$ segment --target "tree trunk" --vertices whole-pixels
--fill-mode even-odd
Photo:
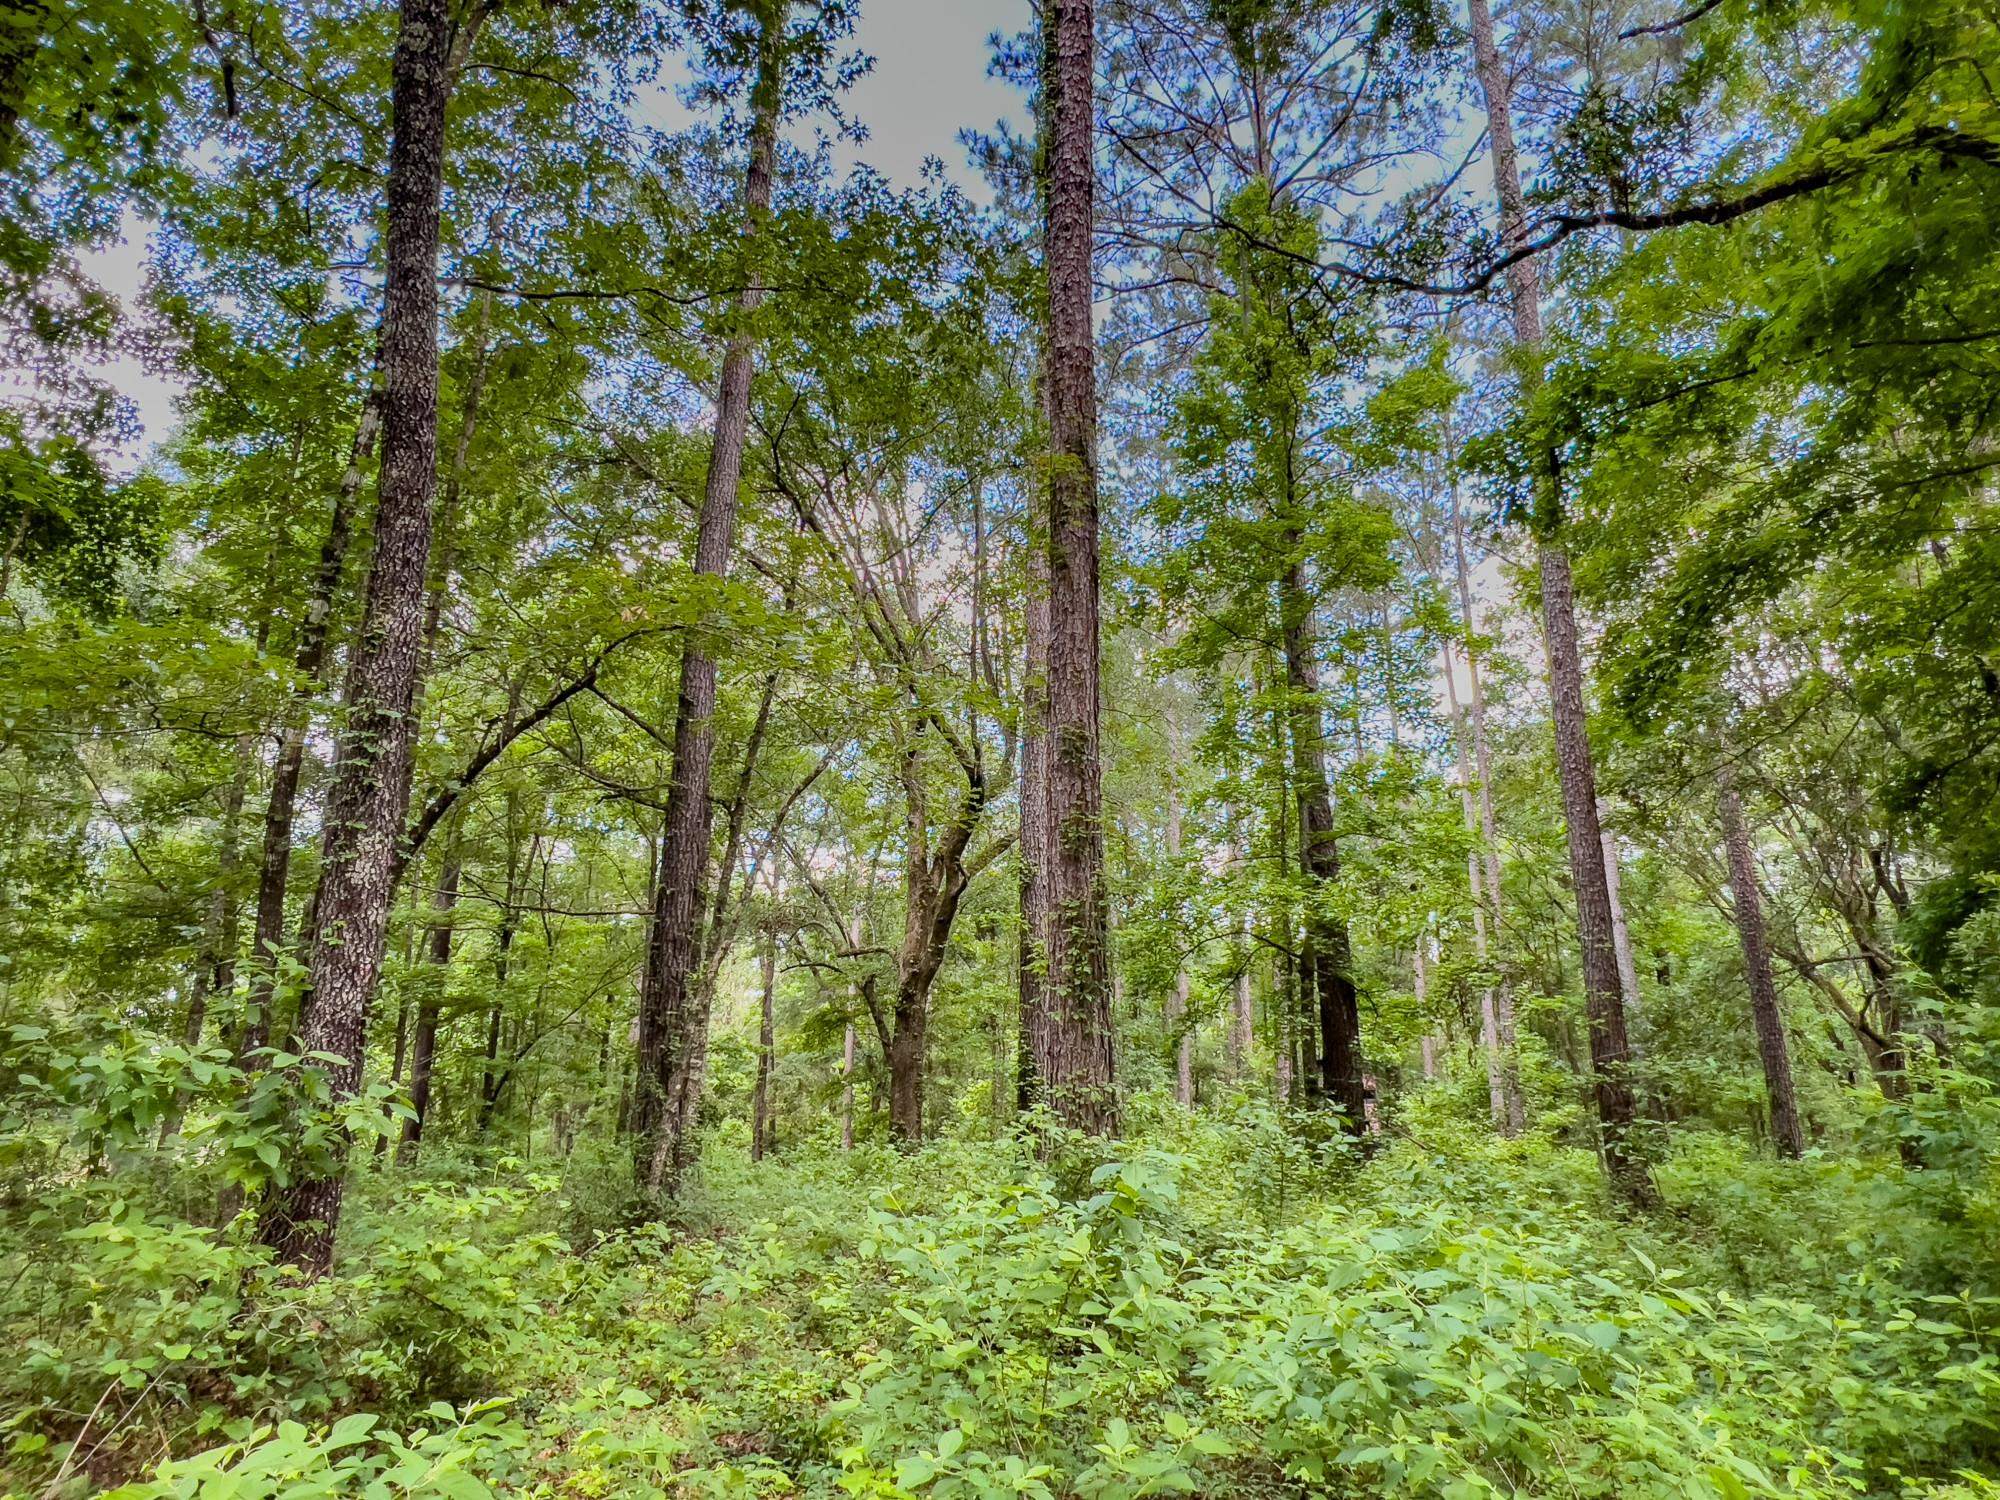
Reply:
[[[654,909],[640,996],[634,1175],[649,1195],[676,1194],[685,1168],[693,1113],[692,1080],[706,1041],[695,1029],[705,1020],[696,992],[701,961],[699,924],[710,852],[710,798],[717,672],[713,644],[697,631],[685,637],[673,735],[673,763],[663,830]],[[763,290],[754,271],[736,299],[737,325],[729,336],[720,370],[714,431],[693,559],[696,576],[720,579],[728,575],[747,434],[756,343],[744,323],[763,301]],[[789,5],[775,5],[758,40],[757,74],[752,89],[752,124],[744,191],[742,243],[747,247],[757,238],[770,208],[781,100],[783,32]]]
[[[1191,996],[1190,979],[1186,964],[1183,960],[1177,963],[1173,990],[1165,1014],[1167,1035],[1173,1041],[1176,1101],[1184,1108],[1192,1108],[1194,1103],[1193,1064],[1193,1042],[1188,1014]],[[1178,875],[1183,843],[1183,815],[1180,790],[1180,757],[1178,740],[1170,724],[1169,737],[1173,761],[1169,768],[1167,820],[1167,854]]]
[[[1607,803],[1600,796],[1598,807],[1608,901],[1611,909],[1615,955],[1628,1022],[1636,1021],[1641,1016],[1642,1004],[1634,952],[1623,908],[1621,872],[1616,837],[1606,823]],[[1631,1043],[1635,1058],[1641,1053],[1635,1038]]]
[[[1340,879],[1340,867],[1326,767],[1316,637],[1302,563],[1292,562],[1280,584],[1280,608],[1286,664],[1294,776],[1298,789],[1301,869],[1312,885],[1331,885]],[[1342,1111],[1342,1128],[1357,1136],[1364,1132],[1366,1111],[1358,1003],[1346,922],[1325,917],[1316,908],[1308,914],[1309,977],[1318,1015],[1321,1045],[1319,1085],[1324,1098]]]
[[[232,775],[224,799],[215,886],[191,983],[183,1030],[183,1043],[191,1051],[200,1045],[211,997],[226,1002],[234,986],[239,934],[239,906],[234,882],[241,862],[239,830],[252,757],[252,736],[238,737]],[[184,1096],[177,1093],[161,1125],[159,1140],[163,1146],[178,1134],[183,1116]]]
[[[455,821],[434,900],[434,913],[428,932],[427,954],[432,972],[423,987],[418,1007],[410,1061],[409,1103],[412,1113],[404,1122],[398,1154],[399,1165],[409,1166],[416,1159],[429,1115],[442,1002],[450,964],[454,931],[453,919],[461,880],[460,834]]]
[[[1750,837],[1743,816],[1731,762],[1725,756],[1716,768],[1717,800],[1729,867],[1732,903],[1745,966],[1755,1032],[1767,1089],[1772,1137],[1779,1154],[1793,1159],[1802,1155],[1805,1142],[1799,1118],[1783,1020],[1771,964]]]
[[[1559,776],[1575,896],[1602,1154],[1613,1189],[1630,1203],[1645,1207],[1657,1200],[1648,1170],[1629,1145],[1636,1107],[1629,1077],[1629,1051],[1596,802],[1595,775],[1586,725],[1582,671],[1569,558],[1553,534],[1553,514],[1545,516],[1540,546],[1542,608]],[[1485,98],[1503,242],[1512,249],[1525,241],[1526,224],[1506,71],[1496,46],[1488,0],[1469,0],[1475,68]],[[1526,352],[1538,351],[1542,334],[1538,276],[1531,257],[1508,267],[1515,343]],[[1557,503],[1556,454],[1548,454],[1548,511]]]
[[[1046,164],[1044,262],[1047,283],[1046,397],[1051,446],[1047,491],[1048,622],[1047,721],[1041,768],[1044,815],[1045,995],[1037,1009],[1033,1051],[1043,1093],[1062,1124],[1094,1134],[1114,1134],[1118,1128],[1107,941],[1108,906],[1100,770],[1100,628],[1095,341],[1091,315],[1094,214],[1094,8],[1091,0],[1053,0],[1045,13]]]
[[[266,808],[251,951],[250,991],[236,1051],[248,1066],[258,1066],[257,1051],[268,1044],[279,954],[283,944],[295,812],[311,719],[311,702],[323,681],[331,633],[331,620],[352,536],[363,471],[380,429],[382,392],[372,385],[359,415],[349,461],[336,493],[294,653],[295,692],[280,736]]]
[[[438,264],[440,204],[452,29],[445,0],[404,0],[392,74],[393,133],[387,197],[386,283],[381,345],[384,378],[382,464],[373,560],[328,809],[311,978],[315,1000],[303,1039],[306,1050],[333,1054],[327,1081],[336,1104],[357,1091],[391,899],[396,849],[408,810],[403,762],[412,750],[410,712],[418,676],[436,464],[438,377]],[[266,1243],[311,1275],[331,1266],[344,1186],[344,1161],[323,1172],[301,1168],[291,1185],[271,1197],[261,1230]]]
[[[841,1074],[843,1081],[841,1100],[841,1149],[850,1153],[854,1147],[854,1116],[855,1094],[853,1080],[857,1041],[855,1024],[850,1020],[845,1027],[843,1036]]]
[[[1493,773],[1471,583],[1471,571],[1456,481],[1449,490],[1455,571],[1468,676],[1469,715],[1477,780],[1478,831],[1482,841],[1483,887],[1475,880],[1474,899],[1479,902],[1483,891],[1492,948],[1499,949],[1503,919],[1502,870],[1492,785]],[[1517,1136],[1526,1126],[1525,1096],[1519,1077],[1518,1047],[1511,986],[1504,973],[1481,1002],[1492,1009],[1492,1039],[1501,1059],[1502,1133]]]
[[[775,932],[767,931],[760,958],[761,977],[760,1016],[757,1069],[753,1094],[751,1155],[753,1162],[764,1159],[772,1133],[771,1088],[775,1054],[774,1033],[774,1000],[777,951]]]

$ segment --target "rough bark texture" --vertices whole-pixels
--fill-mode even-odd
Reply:
[[[1646,1165],[1629,1149],[1636,1104],[1628,1074],[1629,1050],[1597,810],[1594,768],[1586,727],[1582,669],[1569,560],[1559,543],[1545,536],[1540,545],[1542,608],[1559,776],[1576,903],[1601,1146],[1612,1188],[1630,1203],[1649,1206],[1656,1198]],[[1485,99],[1503,242],[1513,249],[1525,240],[1526,223],[1519,165],[1512,131],[1509,81],[1496,45],[1488,0],[1469,0],[1475,70]],[[1515,344],[1526,351],[1538,348],[1542,335],[1538,274],[1532,256],[1517,261],[1507,269]],[[1550,454],[1548,485],[1557,484],[1554,454]]]
[[[322,683],[328,654],[332,613],[344,570],[364,470],[380,429],[381,391],[371,387],[358,419],[350,460],[339,485],[308,598],[294,656],[295,692],[280,738],[266,808],[251,951],[250,993],[237,1053],[255,1066],[257,1051],[268,1043],[278,952],[282,949],[295,811],[311,717],[311,701]]]
[[[1724,758],[1716,768],[1718,807],[1727,854],[1732,904],[1744,960],[1754,1026],[1766,1084],[1773,1141],[1780,1155],[1797,1159],[1806,1145],[1798,1113],[1782,1013],[1773,975],[1752,848],[1730,762]]]
[[[333,1054],[328,1081],[336,1102],[357,1090],[392,893],[396,847],[408,811],[404,762],[411,749],[410,711],[418,678],[436,466],[438,379],[438,247],[451,25],[445,0],[403,0],[392,77],[393,134],[387,195],[386,285],[382,333],[383,399],[382,468],[373,560],[330,798],[310,974],[315,1000],[302,1040],[307,1051]],[[345,1181],[344,1162],[299,1165],[292,1185],[272,1196],[263,1218],[262,1237],[284,1257],[314,1275],[330,1267]]]
[[[706,1049],[699,996],[700,922],[710,849],[710,801],[717,672],[711,644],[697,632],[689,632],[684,647],[673,737],[673,757],[648,949],[639,998],[638,1094],[635,1101],[635,1176],[650,1195],[677,1193],[690,1145],[682,1124],[692,1118],[692,1086]],[[714,430],[693,560],[697,576],[723,578],[730,568],[756,346],[744,322],[762,302],[763,291],[753,274],[735,301],[738,323],[728,338],[720,373]],[[759,43],[758,70],[752,93],[753,122],[745,181],[743,238],[755,239],[771,205],[781,88],[782,36],[787,6],[775,6]]]
[[[1595,779],[1582,693],[1582,675],[1568,556],[1558,546],[1544,545],[1541,550],[1543,609],[1560,786],[1564,810],[1581,948],[1595,1093],[1604,1159],[1614,1189],[1634,1204],[1650,1204],[1655,1196],[1646,1165],[1630,1151],[1629,1136],[1637,1110],[1629,1075],[1630,1054],[1597,814]]]
[[[1311,604],[1301,564],[1292,564],[1279,586],[1289,698],[1293,772],[1298,797],[1301,869],[1311,883],[1328,885],[1338,881],[1341,867],[1333,827],[1332,804],[1326,768],[1317,650]],[[1326,1099],[1342,1111],[1344,1128],[1357,1136],[1365,1130],[1366,1105],[1357,994],[1352,971],[1351,943],[1345,922],[1322,915],[1315,909],[1307,918],[1307,968],[1320,1030],[1319,1087]]]
[[[1043,1095],[1063,1124],[1096,1134],[1116,1133],[1119,1112],[1114,1082],[1100,769],[1099,550],[1096,478],[1097,403],[1094,334],[1091,317],[1094,210],[1094,7],[1090,0],[1054,0],[1044,11],[1047,142],[1044,259],[1048,285],[1046,391],[1051,447],[1047,479],[1048,631],[1047,712],[1041,795],[1045,802],[1045,994],[1034,1015],[1033,1053]]]

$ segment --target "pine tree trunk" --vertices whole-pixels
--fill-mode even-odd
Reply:
[[[692,630],[685,637],[673,735],[673,761],[661,845],[655,904],[640,995],[637,1098],[635,1102],[635,1177],[649,1195],[676,1195],[686,1166],[693,1112],[693,1082],[705,1053],[705,1015],[696,991],[700,969],[700,919],[709,860],[717,671],[712,642]],[[764,300],[754,271],[735,302],[738,325],[728,337],[720,372],[714,431],[697,531],[693,570],[699,577],[724,578],[729,569],[748,426],[756,343],[743,322]],[[771,206],[782,83],[782,43],[788,5],[775,6],[759,39],[757,72],[752,91],[752,126],[745,182],[743,244],[756,239]]]
[[[1630,1138],[1636,1110],[1629,1074],[1629,1051],[1597,811],[1595,777],[1586,724],[1582,669],[1569,558],[1552,534],[1554,515],[1547,515],[1540,546],[1542,608],[1559,778],[1575,894],[1601,1149],[1613,1190],[1633,1205],[1650,1206],[1657,1198],[1645,1163],[1632,1152]],[[1514,248],[1525,240],[1526,222],[1506,71],[1495,42],[1488,0],[1469,0],[1475,70],[1485,98],[1503,243]],[[1541,346],[1542,328],[1538,277],[1532,257],[1515,262],[1507,271],[1515,345],[1531,353]],[[1555,454],[1548,457],[1548,511],[1559,501]]]
[[[1544,543],[1541,552],[1544,622],[1557,750],[1557,768],[1566,821],[1573,888],[1576,901],[1595,1093],[1604,1161],[1614,1189],[1635,1205],[1649,1205],[1656,1199],[1647,1167],[1630,1149],[1629,1137],[1637,1109],[1629,1075],[1630,1052],[1596,809],[1596,787],[1582,694],[1582,674],[1568,558],[1559,546]]]
[[[1033,1015],[1033,1057],[1042,1094],[1062,1124],[1096,1134],[1116,1133],[1119,1113],[1115,1092],[1100,769],[1099,543],[1096,471],[1097,405],[1094,332],[1091,319],[1094,216],[1094,7],[1090,0],[1053,0],[1044,13],[1046,160],[1044,261],[1048,292],[1045,368],[1051,455],[1046,479],[1048,583],[1046,734],[1040,764],[1043,816],[1044,991]]]
[[[342,1059],[327,1068],[332,1097],[338,1103],[357,1091],[393,889],[396,849],[408,810],[403,760],[411,753],[411,710],[419,669],[436,461],[438,381],[438,250],[451,25],[445,0],[404,0],[392,74],[393,133],[387,197],[386,283],[381,345],[384,383],[381,481],[373,560],[331,791],[310,976],[315,1000],[302,1040],[306,1049]],[[266,1243],[311,1275],[331,1266],[344,1186],[344,1162],[327,1173],[303,1170],[269,1201],[261,1230]]]
[[[1799,1118],[1782,1013],[1775,984],[1764,926],[1754,856],[1730,762],[1725,756],[1716,767],[1718,809],[1726,848],[1735,920],[1744,960],[1754,1026],[1766,1084],[1773,1141],[1780,1154],[1794,1159],[1802,1155],[1805,1143]]]

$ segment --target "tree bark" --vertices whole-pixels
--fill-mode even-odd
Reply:
[[[1456,480],[1449,488],[1450,520],[1453,537],[1454,565],[1468,673],[1469,714],[1477,782],[1478,831],[1482,840],[1483,892],[1493,949],[1499,949],[1503,919],[1502,869],[1492,786],[1493,772],[1471,582],[1471,570]],[[1517,1037],[1511,986],[1504,973],[1492,988],[1493,1033],[1502,1063],[1502,1105],[1505,1123],[1503,1133],[1517,1135],[1526,1128],[1525,1094],[1520,1082]],[[1475,902],[1482,892],[1474,890]]]
[[[1194,1102],[1193,1062],[1193,1040],[1188,1015],[1191,996],[1190,977],[1184,959],[1177,963],[1173,990],[1165,1015],[1167,1033],[1174,1042],[1175,1098],[1182,1108],[1192,1109]],[[1167,853],[1178,877],[1184,835],[1180,785],[1180,754],[1178,738],[1171,723],[1169,729],[1170,750],[1173,757],[1168,776]]]
[[[1310,885],[1323,888],[1339,881],[1340,866],[1325,759],[1323,720],[1312,604],[1301,562],[1293,561],[1280,582],[1280,610],[1286,665],[1294,777],[1298,793],[1300,866]],[[1351,945],[1345,921],[1324,916],[1315,903],[1307,917],[1308,976],[1318,1015],[1320,1036],[1320,1091],[1341,1112],[1343,1129],[1359,1137],[1365,1130],[1366,1107],[1357,990],[1353,979]],[[1289,549],[1296,558],[1300,539],[1293,535]]]
[[[1805,1143],[1798,1111],[1782,1013],[1773,974],[1752,847],[1730,761],[1725,756],[1716,767],[1717,802],[1728,861],[1732,904],[1744,961],[1754,1027],[1767,1090],[1772,1137],[1779,1154],[1793,1159],[1802,1155]]]
[[[410,1058],[409,1102],[412,1113],[404,1122],[398,1153],[398,1164],[408,1166],[416,1159],[429,1115],[442,1004],[451,959],[454,931],[453,919],[459,891],[462,867],[459,843],[459,829],[455,826],[445,855],[427,937],[427,954],[432,972],[424,986],[418,1007]]]
[[[761,978],[759,1035],[757,1070],[753,1094],[751,1155],[753,1162],[762,1160],[770,1146],[774,1132],[771,1108],[771,1087],[775,1053],[774,1030],[774,1001],[777,951],[775,932],[767,930],[760,957]]]
[[[855,1024],[850,1020],[844,1028],[842,1050],[841,1074],[843,1082],[841,1097],[841,1147],[844,1152],[851,1152],[854,1147],[854,1116],[855,1094],[853,1080],[857,1040]]]
[[[1578,923],[1601,1151],[1613,1190],[1634,1206],[1650,1206],[1657,1198],[1646,1164],[1631,1150],[1630,1136],[1636,1111],[1629,1075],[1629,1050],[1597,810],[1595,776],[1586,723],[1582,669],[1569,560],[1553,531],[1554,515],[1545,515],[1539,546],[1542,608],[1558,766]],[[1511,250],[1524,242],[1526,222],[1506,71],[1496,46],[1488,0],[1469,0],[1475,70],[1485,98],[1503,241]],[[1515,345],[1533,354],[1542,338],[1538,274],[1531,256],[1507,268]],[[1547,455],[1548,510],[1557,502],[1556,454]]]
[[[257,1066],[257,1052],[268,1043],[279,953],[282,949],[296,804],[311,721],[311,703],[322,682],[326,666],[334,604],[340,588],[365,466],[380,429],[382,393],[372,383],[359,415],[348,465],[337,488],[294,654],[295,692],[280,736],[266,808],[251,951],[250,991],[236,1051],[248,1066]]]
[[[336,1104],[357,1092],[392,895],[396,845],[402,835],[408,800],[403,762],[411,752],[410,711],[418,679],[436,464],[438,380],[438,260],[446,110],[452,37],[449,6],[442,0],[404,0],[392,72],[393,133],[387,198],[386,283],[382,332],[383,408],[382,466],[373,560],[331,791],[310,976],[315,999],[303,1039],[307,1051],[332,1054],[327,1081]],[[316,1167],[300,1162],[291,1185],[270,1198],[261,1228],[264,1241],[311,1275],[331,1266],[345,1179],[344,1161]]]
[[[686,1165],[694,1100],[686,1099],[697,1060],[705,1050],[705,1018],[696,993],[701,960],[699,927],[709,858],[717,671],[712,644],[695,630],[685,636],[673,735],[673,761],[660,852],[656,896],[639,1004],[638,1092],[635,1104],[635,1177],[650,1196],[677,1194]],[[747,322],[764,298],[754,271],[735,300],[736,324],[728,336],[719,377],[715,423],[693,560],[698,577],[726,578],[733,546],[756,346]],[[773,6],[759,38],[744,196],[743,245],[754,243],[771,205],[782,88],[782,42],[788,4]]]
[[[1045,369],[1051,450],[1047,480],[1048,633],[1046,737],[1039,794],[1045,802],[1045,989],[1033,1037],[1036,1071],[1045,1097],[1062,1124],[1094,1134],[1115,1134],[1118,1127],[1107,939],[1108,916],[1100,761],[1100,628],[1095,341],[1091,315],[1094,218],[1094,7],[1091,0],[1053,0],[1044,13],[1044,88],[1047,128],[1044,252],[1048,294]]]
[[[1486,1063],[1490,1114],[1495,1128],[1502,1136],[1516,1136],[1525,1122],[1518,1083],[1499,1027],[1497,987],[1489,982],[1480,989],[1481,1044]],[[1444,677],[1452,722],[1463,815],[1469,832],[1477,834],[1479,825],[1471,774],[1466,753],[1465,713],[1458,696],[1453,660],[1448,645],[1443,650]],[[1488,924],[1489,910],[1481,852],[1477,847],[1467,854],[1467,873],[1472,900],[1475,956],[1483,969],[1490,963]]]

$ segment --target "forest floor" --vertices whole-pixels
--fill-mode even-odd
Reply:
[[[214,1414],[208,1439],[173,1436],[178,1453],[237,1439],[120,1496],[377,1494],[1030,1496],[1247,1495],[1989,1495],[2000,1409],[1991,1302],[1937,1290],[1958,1273],[1917,1229],[1937,1217],[1896,1162],[1763,1163],[1718,1136],[1688,1138],[1659,1173],[1669,1207],[1644,1220],[1613,1213],[1591,1157],[1541,1136],[1499,1143],[1427,1110],[1365,1163],[1245,1103],[1234,1121],[1201,1120],[1140,1100],[1134,1134],[1106,1161],[1077,1144],[1044,1163],[1014,1141],[948,1140],[912,1154],[802,1140],[756,1166],[727,1128],[717,1132],[678,1221],[615,1225],[610,1159],[468,1161],[436,1153],[420,1178],[367,1173],[335,1275],[234,1311],[235,1365],[189,1387],[188,1406],[234,1382],[233,1407],[284,1405],[300,1423],[268,1433]],[[70,1480],[152,1462],[140,1420]],[[1854,1237],[1853,1223],[1897,1225],[1893,1195],[1906,1195],[1895,1247]]]

